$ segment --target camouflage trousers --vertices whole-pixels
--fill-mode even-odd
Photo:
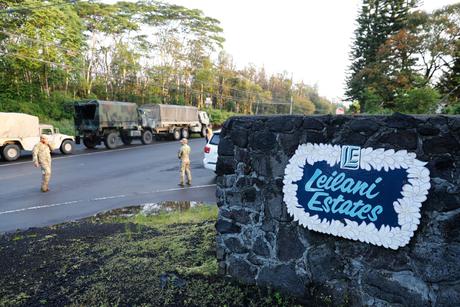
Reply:
[[[187,182],[191,185],[192,179],[190,168],[190,161],[183,161],[181,162],[180,177],[180,184],[184,184],[185,175],[187,175]]]
[[[51,175],[51,165],[39,165],[41,166],[42,176],[42,181],[41,190],[43,191],[47,191]]]

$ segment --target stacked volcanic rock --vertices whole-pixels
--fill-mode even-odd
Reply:
[[[412,116],[396,114],[392,116],[313,116],[233,117],[226,122],[222,130],[217,167],[217,193],[219,216],[216,226],[217,232],[217,254],[220,272],[246,283],[271,286],[304,299],[336,304],[391,306],[449,306],[460,305],[460,116]],[[309,142],[401,150],[417,153],[417,159],[427,162],[427,167],[430,171],[431,185],[427,200],[422,204],[420,224],[409,244],[397,250],[393,250],[315,232],[298,225],[288,213],[283,198],[283,180],[285,167],[299,145]]]

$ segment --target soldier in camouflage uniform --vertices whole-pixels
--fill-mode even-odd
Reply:
[[[190,154],[191,150],[188,144],[188,140],[184,138],[180,141],[182,145],[178,153],[178,157],[181,161],[180,177],[180,181],[179,185],[183,187],[184,185],[185,173],[187,176],[187,184],[191,186],[192,178],[190,168]]]
[[[41,192],[49,192],[48,186],[51,175],[51,153],[52,149],[46,138],[43,136],[40,137],[40,142],[36,145],[33,150],[33,160],[35,167],[41,167],[42,175],[42,179]]]
[[[206,137],[206,143],[208,143],[211,139],[213,135],[212,127],[210,124],[206,129],[206,134],[205,139]]]

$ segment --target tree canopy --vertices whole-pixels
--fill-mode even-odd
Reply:
[[[394,111],[409,113],[451,112],[459,102],[458,89],[458,66],[460,31],[460,4],[450,5],[430,13],[417,10],[418,1],[394,0],[363,0],[361,11],[357,19],[358,26],[355,32],[355,38],[351,54],[352,63],[349,69],[346,94],[350,100],[359,102],[361,112],[376,113]]]
[[[0,110],[5,111],[18,111],[42,115],[55,119],[72,116],[62,106],[68,101],[77,99],[94,98],[135,102],[139,104],[150,103],[168,103],[194,105],[203,108],[205,100],[210,98],[215,108],[249,114],[265,112],[288,113],[292,97],[295,112],[304,114],[331,112],[331,103],[318,95],[316,88],[301,83],[293,84],[287,73],[268,75],[263,67],[259,68],[250,65],[242,69],[236,69],[231,56],[223,51],[224,37],[219,21],[205,15],[199,10],[152,0],[109,4],[93,1],[76,1],[50,0],[45,3],[40,0],[7,0],[0,3]]]

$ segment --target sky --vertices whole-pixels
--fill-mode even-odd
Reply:
[[[356,25],[355,20],[362,0],[208,0],[163,0],[166,2],[202,10],[205,15],[218,19],[223,27],[225,40],[224,50],[231,55],[237,67],[242,68],[250,63],[259,67],[264,66],[267,72],[274,73],[286,71],[293,76],[295,82],[303,80],[307,84],[318,86],[320,95],[335,101],[339,100],[343,97],[347,67],[349,66],[349,54],[353,39],[353,33]],[[456,3],[460,0],[423,0],[421,8],[428,11],[450,4]],[[114,0],[109,0],[103,2],[117,2]]]

